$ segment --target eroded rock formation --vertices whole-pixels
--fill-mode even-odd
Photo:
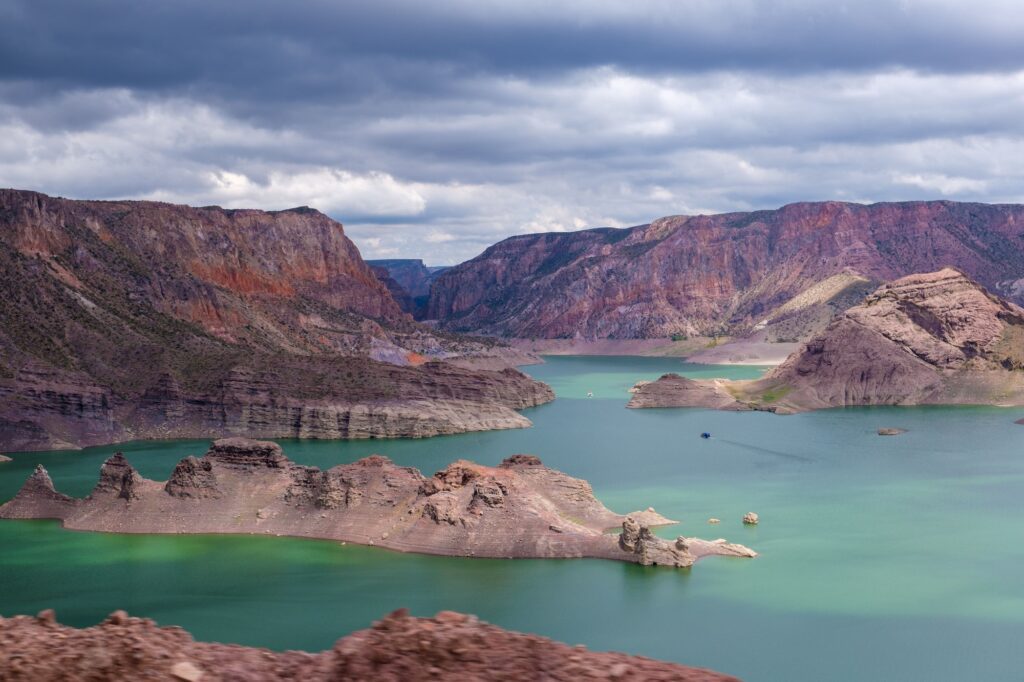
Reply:
[[[571,233],[548,233],[512,237],[492,246],[479,256],[447,271],[434,281],[427,315],[451,330],[483,332],[525,338],[608,338],[627,339],[745,332],[764,326],[768,341],[803,341],[821,331],[836,314],[856,303],[879,282],[954,265],[990,289],[1020,302],[1024,286],[1024,206],[940,202],[888,203],[865,205],[835,202],[791,204],[777,210],[704,216],[672,216],[630,229],[597,229]]]
[[[1024,309],[993,296],[958,270],[946,269],[936,272],[905,277],[883,286],[830,325],[828,329],[771,373],[764,383],[777,386],[778,403],[804,407],[822,407],[865,404],[1024,404]]]
[[[165,483],[142,479],[119,452],[103,463],[99,482],[89,497],[79,500],[58,494],[44,468],[38,467],[15,498],[0,507],[0,518],[57,518],[69,529],[133,533],[255,533],[331,539],[428,554],[505,558],[594,557],[641,563],[687,567],[703,556],[714,554],[754,556],[749,549],[689,539],[689,546],[673,545],[652,535],[649,527],[674,523],[650,509],[625,516],[610,511],[595,498],[589,483],[545,467],[534,455],[511,456],[495,468],[460,460],[430,477],[376,455],[324,471],[290,462],[276,443],[231,438],[215,441],[205,456],[183,458]],[[606,531],[621,525],[623,529],[619,537]]]
[[[636,388],[630,407],[695,406],[725,409],[763,409],[789,411],[853,405],[974,404],[1024,405],[1024,309],[989,293],[958,270],[948,268],[935,272],[908,276],[883,286],[831,323],[821,335],[810,341],[760,381],[693,381],[670,374]]]
[[[496,372],[524,358],[491,341],[466,339],[418,325],[403,313],[348,239],[341,224],[310,208],[273,212],[188,207],[152,202],[71,201],[26,191],[0,190],[0,448],[14,450],[70,448],[143,438],[188,437],[232,433],[269,437],[345,438],[431,435],[529,424],[513,411],[554,398],[549,389],[517,372]],[[432,361],[462,360],[463,369]]]
[[[0,618],[0,676],[11,682],[42,682],[98,680],[125,682],[143,680],[304,680],[310,682],[382,680],[658,680],[684,682],[736,682],[736,678],[706,670],[617,653],[591,652],[582,647],[571,647],[542,637],[509,631],[456,612],[440,612],[433,618],[415,618],[400,609],[365,629],[339,639],[330,650],[314,654],[298,651],[276,652],[265,649],[195,641],[183,628],[158,626],[151,620],[131,617],[119,610],[97,626],[79,629],[60,625],[51,610],[34,617]]]

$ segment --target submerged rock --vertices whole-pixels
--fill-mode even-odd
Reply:
[[[893,436],[902,434],[907,432],[905,429],[893,427],[886,427],[877,429],[877,434],[880,436]]]

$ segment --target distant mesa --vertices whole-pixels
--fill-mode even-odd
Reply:
[[[1024,308],[992,295],[957,269],[947,268],[940,271],[903,277],[883,286],[831,322],[822,334],[812,339],[762,379],[750,381],[697,381],[670,374],[652,383],[638,386],[628,406],[635,407],[695,406],[729,410],[761,409],[781,413],[834,407],[864,405],[971,404],[1024,405]]]
[[[506,630],[461,613],[442,611],[432,618],[414,618],[405,609],[393,612],[367,628],[341,638],[330,649],[315,654],[297,651],[273,652],[266,649],[195,641],[186,630],[176,627],[160,627],[151,620],[132,617],[118,610],[97,626],[77,629],[59,624],[50,610],[37,615],[0,618],[0,668],[21,680],[107,680],[115,682],[134,682],[138,680],[175,680],[185,682],[208,680],[303,680],[309,682],[361,682],[365,680],[561,680],[603,679],[614,680],[676,680],[682,682],[738,682],[736,678],[699,668],[618,653],[593,652],[534,635]]]
[[[672,542],[653,535],[651,527],[675,523],[649,508],[625,516],[610,511],[594,497],[590,484],[544,466],[534,455],[513,455],[494,468],[459,460],[428,478],[412,467],[400,467],[378,454],[324,471],[292,463],[277,444],[240,438],[217,439],[204,456],[181,459],[166,483],[143,479],[120,452],[105,461],[93,492],[84,499],[71,498],[56,491],[46,470],[39,465],[13,500],[0,507],[0,519],[59,519],[69,529],[127,533],[249,533],[331,539],[403,551],[452,556],[504,558],[603,558],[642,564],[688,567],[702,557],[713,555],[752,557],[757,554],[741,545],[681,537]],[[620,527],[619,535],[607,532]]]

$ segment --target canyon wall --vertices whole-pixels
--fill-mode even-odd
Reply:
[[[426,315],[448,329],[524,338],[650,338],[680,335],[741,334],[774,321],[789,321],[775,333],[782,340],[802,339],[823,329],[834,315],[858,301],[879,282],[953,265],[998,294],[1020,302],[1024,296],[1024,206],[940,202],[889,203],[866,205],[835,202],[791,204],[776,210],[697,216],[673,216],[628,229],[603,228],[572,233],[547,233],[512,237],[491,247],[479,256],[443,273],[434,281]]]
[[[487,340],[472,340],[430,330],[403,313],[336,221],[307,207],[279,212],[188,207],[152,202],[73,201],[25,191],[0,190],[0,448],[8,450],[65,448],[152,437],[206,437],[226,433],[279,437],[360,437],[421,436],[477,429],[523,426],[530,422],[513,411],[553,399],[550,389],[513,370],[476,371],[449,366],[431,360],[486,360],[481,364],[501,368],[504,349]]]

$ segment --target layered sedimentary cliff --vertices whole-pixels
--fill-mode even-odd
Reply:
[[[701,669],[617,653],[590,652],[582,647],[571,647],[542,637],[509,631],[456,612],[440,612],[433,618],[414,618],[401,609],[374,623],[372,627],[341,638],[330,650],[314,654],[296,651],[280,652],[248,647],[196,641],[180,627],[160,627],[151,620],[131,617],[119,610],[97,626],[80,629],[59,625],[52,610],[30,617],[0,618],[0,669],[3,679],[13,682],[55,682],[59,680],[105,680],[131,682],[142,680],[305,680],[310,682],[382,680],[658,680],[684,682],[736,682],[736,678]]]
[[[766,409],[788,411],[852,405],[973,404],[1024,405],[1024,309],[989,293],[958,270],[948,268],[935,272],[908,276],[883,286],[832,322],[822,334],[807,343],[763,379],[749,382],[698,382],[671,375],[636,388],[630,407],[697,406],[725,409]]]
[[[752,551],[739,545],[681,537],[673,542],[652,536],[649,526],[673,523],[650,509],[625,516],[611,512],[596,499],[588,483],[543,466],[535,456],[515,455],[493,468],[459,460],[428,479],[415,469],[397,466],[385,457],[373,456],[325,471],[292,463],[275,443],[235,438],[217,440],[203,457],[182,459],[166,483],[143,479],[119,452],[107,460],[92,494],[84,499],[69,498],[56,491],[45,469],[39,466],[14,499],[0,507],[0,518],[56,518],[70,529],[130,533],[254,533],[332,539],[418,553],[499,558],[555,558],[596,557],[637,563],[685,567],[708,555],[755,556]],[[621,526],[618,536],[606,531]]]
[[[765,381],[788,391],[778,402],[811,407],[866,404],[918,404],[949,403],[1024,404],[1024,309],[992,295],[957,270],[945,269],[937,272],[906,277],[884,286],[832,323],[827,330],[773,371]]]
[[[227,432],[272,437],[360,437],[419,436],[529,424],[513,411],[554,398],[549,389],[517,372],[471,371],[429,362],[435,360],[478,361],[497,369],[522,356],[489,342],[433,332],[403,314],[336,221],[307,208],[276,212],[187,207],[151,202],[70,201],[25,191],[0,190],[0,449],[35,449],[77,447],[136,438],[206,436]]]
[[[828,202],[792,204],[776,210],[706,216],[673,216],[630,229],[604,229],[512,237],[493,246],[479,256],[444,273],[434,282],[427,315],[449,329],[527,338],[646,338],[719,333],[744,333],[762,326],[769,341],[801,341],[822,331],[833,317],[858,301],[879,282],[954,265],[990,289],[1020,302],[1024,291],[1024,206],[931,202],[913,202],[866,205]]]

